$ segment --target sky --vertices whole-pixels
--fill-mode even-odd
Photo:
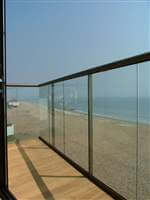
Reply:
[[[150,43],[149,39],[150,27],[149,25],[150,21],[150,3],[146,0],[141,1],[133,0],[126,1],[122,0],[118,1],[113,0],[105,1],[98,0],[86,1],[49,0],[7,0],[6,10],[7,20],[7,83],[40,83],[89,68],[107,63],[146,52],[150,50]]]

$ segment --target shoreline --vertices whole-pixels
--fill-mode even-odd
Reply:
[[[124,122],[132,124],[148,125],[150,125],[150,121],[148,122],[143,121],[145,120],[138,121],[138,122],[133,120],[129,120],[121,118],[117,117],[119,118],[110,115],[106,115],[94,113],[93,114],[94,119],[95,117],[100,119],[100,118],[102,119],[115,120],[113,121],[117,120],[121,122]],[[65,109],[67,110],[63,110],[56,108],[54,109],[58,112],[65,112],[63,113],[71,115],[80,116],[82,115],[87,116],[88,114],[88,112],[86,112],[79,110],[70,110],[72,111]]]
[[[123,118],[121,118],[110,115],[101,114],[93,113],[93,118],[96,118],[94,117],[98,118],[112,120],[117,120],[121,122],[124,122],[132,124],[146,125],[150,125],[150,121],[142,120],[130,120]],[[58,108],[55,108],[56,111],[60,112],[64,112],[65,114],[78,116],[82,115],[85,116],[89,115],[87,114],[89,113],[81,110],[69,109],[62,110]],[[41,107],[44,111],[45,107],[47,110],[47,106],[43,104],[41,104],[37,101],[39,100],[33,102],[31,101],[20,101],[20,103],[28,103],[39,106],[39,110]]]

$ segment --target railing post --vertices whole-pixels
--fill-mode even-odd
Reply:
[[[55,117],[54,104],[54,84],[52,84],[52,145],[55,146]]]
[[[136,200],[140,199],[138,197],[138,189],[139,179],[138,175],[139,165],[139,120],[140,122],[139,117],[139,64],[137,64],[136,67],[136,90],[137,100],[136,105],[137,103],[137,109],[136,107],[137,111],[137,114],[136,112],[137,116],[137,120],[136,118],[137,122],[137,128],[136,143]]]
[[[93,88],[92,79],[92,75],[88,75],[88,148],[89,152],[88,150],[89,156],[89,172],[91,176],[93,173]]]
[[[49,137],[49,141],[48,141],[50,144],[50,90],[49,92],[50,88],[49,90],[50,85],[48,85],[48,127]]]
[[[64,150],[64,154],[65,152],[65,94],[64,81],[63,84],[63,138]]]

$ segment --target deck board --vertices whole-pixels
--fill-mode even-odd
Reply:
[[[47,199],[54,200],[52,199],[61,200],[111,200],[112,198],[100,189],[86,178],[79,172],[57,154],[40,141],[37,139],[33,140],[26,140],[19,143],[15,143],[9,144],[8,150],[9,174],[9,186],[11,190],[14,194],[19,200],[26,200],[31,199],[36,200]]]

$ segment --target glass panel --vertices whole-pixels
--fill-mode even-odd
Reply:
[[[87,77],[83,77],[81,78],[69,80],[64,82],[65,112],[65,151],[67,156],[69,157],[78,164],[87,170],[88,170],[88,87],[88,81]]]
[[[143,200],[150,199],[150,62],[146,62],[146,63],[139,64],[139,102],[138,106],[139,110],[139,114],[138,121],[139,119],[138,130],[138,145],[139,143],[138,150],[138,176],[137,183],[138,187],[137,189],[138,195],[137,193],[138,200]]]
[[[32,177],[31,166],[33,166],[31,159],[33,155],[33,151],[34,153],[40,147],[36,145],[40,143],[38,143],[39,131],[39,104],[38,102],[39,92],[38,88],[11,88],[7,87],[7,117],[8,125],[7,123],[8,137],[8,172],[9,188],[16,197],[17,195],[17,199],[29,199],[21,194],[26,195],[20,191],[24,191],[24,185],[29,186],[29,184],[31,188],[35,183],[34,179]],[[27,180],[21,178],[26,177]],[[27,182],[24,184],[23,183],[24,180]],[[33,170],[34,166],[32,169]],[[16,181],[17,178],[17,183]]]
[[[52,86],[51,85],[47,86],[49,87],[49,94],[48,92],[49,100],[49,106],[48,104],[49,110],[49,140],[50,144],[54,143],[52,141]]]
[[[48,98],[49,90],[49,86],[42,86],[44,87],[40,87],[39,92],[40,90],[40,104],[39,102],[40,108],[40,136],[49,143],[49,120],[48,105],[49,105]]]
[[[15,88],[7,88],[7,130],[8,142],[16,140],[15,139],[16,127],[17,123],[16,116],[17,118],[16,114],[16,111],[17,107],[15,105],[15,101],[17,106],[17,89]]]
[[[15,139],[19,139],[20,140],[33,137],[38,137],[39,135],[39,126],[38,128],[39,122],[39,115],[38,96],[38,89],[36,88],[21,88],[17,87],[19,88],[7,88],[7,116],[8,130],[8,135],[11,135],[11,131],[15,132],[14,133]]]
[[[94,105],[93,108],[94,112],[93,117],[93,161],[93,174],[100,180],[110,187],[123,196],[127,199],[136,199],[136,156],[137,128],[137,70],[135,65],[93,75],[93,94],[94,98],[93,101]]]
[[[54,113],[55,119],[55,144],[56,148],[57,148],[63,152],[64,152],[64,133],[65,135],[64,130],[64,109],[63,111],[64,105],[64,97],[63,93],[64,83],[60,82],[62,83],[56,83],[54,86],[54,109],[55,115]]]

